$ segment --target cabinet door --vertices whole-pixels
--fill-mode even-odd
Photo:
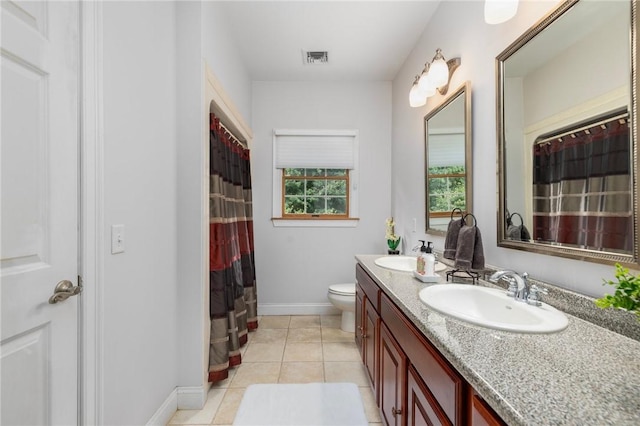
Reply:
[[[380,317],[368,298],[365,297],[364,304],[364,313],[363,317],[364,323],[363,341],[364,351],[364,362],[375,394],[377,390],[378,376],[378,345],[380,321]]]
[[[407,422],[408,426],[449,426],[451,423],[443,412],[414,368],[411,365],[408,370],[407,397]]]
[[[380,331],[380,385],[379,404],[383,420],[386,425],[399,426],[405,426],[407,423],[405,419],[405,409],[406,369],[407,361],[406,356],[388,330],[384,324],[381,324]]]
[[[363,362],[365,361],[364,355],[363,340],[364,329],[363,326],[363,315],[364,293],[362,289],[358,283],[356,286],[356,301],[355,324],[355,341],[358,349],[361,355]]]
[[[471,422],[472,426],[504,426],[505,424],[503,420],[492,410],[484,400],[474,393],[472,396],[471,411]]]

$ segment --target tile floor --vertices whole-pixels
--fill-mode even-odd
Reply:
[[[354,340],[354,334],[343,332],[340,328],[340,316],[266,316],[260,318],[258,331],[249,333],[248,343],[242,349],[242,364],[230,370],[229,378],[212,386],[208,394],[208,400],[202,410],[178,410],[168,424],[173,425],[231,425],[233,421],[246,387],[256,383],[353,382],[359,386],[369,426],[382,426],[381,421],[369,383]]]

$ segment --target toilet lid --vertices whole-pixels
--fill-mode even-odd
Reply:
[[[334,284],[329,286],[329,292],[334,294],[341,295],[355,295],[355,283],[347,283],[343,284]]]

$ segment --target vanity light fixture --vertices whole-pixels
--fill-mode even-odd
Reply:
[[[431,63],[426,63],[424,68],[420,75],[416,76],[409,94],[409,102],[411,107],[420,107],[426,104],[427,98],[439,93],[444,96],[447,93],[451,76],[460,65],[460,58],[456,58],[446,61],[442,53],[441,49],[438,48],[434,57]]]
[[[499,24],[507,21],[515,16],[517,12],[519,0],[485,0],[484,9],[484,16],[486,24]]]

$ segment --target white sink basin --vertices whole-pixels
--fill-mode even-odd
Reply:
[[[410,256],[391,255],[389,256],[385,256],[375,259],[374,263],[379,266],[385,268],[400,271],[411,272],[416,269],[416,257]],[[440,262],[436,262],[435,267],[436,272],[446,269],[446,265]]]
[[[532,306],[507,296],[503,290],[465,284],[443,284],[427,287],[419,292],[419,297],[421,301],[431,308],[444,314],[478,325],[494,329],[526,333],[551,333],[563,330],[568,324],[568,319],[564,313],[544,303],[540,306]]]

